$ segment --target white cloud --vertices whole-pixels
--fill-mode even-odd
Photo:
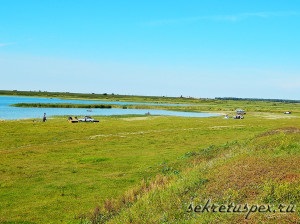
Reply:
[[[291,11],[279,11],[275,12],[262,12],[244,13],[240,13],[228,15],[221,15],[203,16],[187,17],[183,18],[171,19],[152,21],[142,24],[144,25],[153,26],[157,26],[172,25],[181,24],[192,23],[200,21],[214,21],[235,22],[247,19],[253,18],[257,18],[266,19],[274,17],[284,17],[295,16],[299,16],[300,14],[299,12]]]
[[[266,19],[274,17],[281,17],[296,16],[300,15],[299,13],[291,11],[287,11],[285,12],[263,12],[247,13],[243,13],[232,15],[226,15],[206,17],[206,19],[214,20],[229,21],[233,21],[233,22],[251,18],[259,18]]]
[[[16,43],[0,43],[0,47],[3,47],[15,44]]]

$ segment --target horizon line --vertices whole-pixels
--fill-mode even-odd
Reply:
[[[121,96],[128,96],[147,97],[151,97],[174,98],[195,99],[205,99],[226,100],[244,100],[265,101],[287,101],[300,102],[300,100],[294,99],[274,98],[268,98],[248,97],[241,97],[227,96],[219,97],[221,96],[209,97],[201,97],[187,96],[179,95],[181,96],[155,95],[150,95],[132,94],[128,94],[108,93],[102,93],[86,92],[82,92],[56,91],[36,90],[4,90],[0,89],[0,96],[2,92],[16,92],[41,93],[53,93],[70,94],[74,94],[103,95],[109,95],[114,96],[112,95]]]

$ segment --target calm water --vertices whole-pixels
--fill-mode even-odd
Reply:
[[[217,116],[217,114],[204,113],[186,112],[181,112],[164,110],[132,109],[121,109],[117,108],[107,109],[93,109],[90,113],[87,109],[69,108],[32,108],[14,107],[10,106],[11,104],[22,103],[63,103],[86,104],[108,104],[131,105],[136,105],[140,104],[147,105],[162,105],[177,106],[181,106],[184,104],[168,104],[146,103],[130,102],[108,101],[84,100],[73,100],[54,98],[27,97],[21,96],[0,96],[0,120],[24,119],[29,118],[42,118],[44,113],[46,113],[47,117],[52,116],[60,115],[67,116],[78,116],[91,115],[89,116],[98,115],[102,116],[119,115],[126,115],[130,114],[137,115],[143,115],[148,112],[152,115],[167,115],[171,116],[194,117],[204,117]]]

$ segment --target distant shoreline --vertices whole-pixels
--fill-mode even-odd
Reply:
[[[256,98],[246,97],[223,97],[207,98],[187,97],[182,95],[177,97],[171,96],[154,96],[132,95],[125,95],[110,93],[112,94],[105,93],[99,94],[101,93],[83,93],[61,92],[35,91],[30,91],[8,90],[0,90],[0,95],[15,96],[22,96],[45,97],[61,98],[74,99],[97,100],[106,100],[125,101],[132,100],[130,101],[151,102],[162,103],[176,100],[177,103],[196,103],[200,101],[218,101],[216,100],[225,101],[248,101],[273,102],[296,103],[300,103],[300,100],[290,99]]]

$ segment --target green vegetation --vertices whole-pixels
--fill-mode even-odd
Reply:
[[[10,106],[19,107],[31,107],[48,108],[103,108],[108,109],[112,108],[112,105],[96,104],[74,104],[56,103],[21,103],[17,103]]]
[[[300,195],[300,140],[299,135],[300,129],[287,127],[278,130],[273,134],[266,132],[262,135],[258,135],[246,141],[233,142],[218,146],[212,146],[185,154],[187,158],[177,173],[171,173],[167,175],[168,179],[162,186],[157,186],[154,190],[144,193],[144,187],[141,187],[142,191],[135,194],[136,199],[132,205],[123,205],[124,209],[119,209],[120,212],[113,216],[115,209],[107,209],[104,204],[104,209],[98,211],[98,216],[104,220],[108,217],[109,223],[160,223],[278,223],[296,223],[300,221],[299,215]],[[228,205],[232,203],[236,205],[268,205],[272,207],[272,212],[266,213],[236,213],[206,212],[202,213],[188,212],[191,203],[194,209],[198,204],[204,206],[208,200],[218,205]],[[294,212],[280,214],[279,205],[293,205]],[[112,205],[118,205],[115,201]],[[274,214],[273,209],[277,209]]]
[[[300,201],[300,138],[299,108],[297,103],[249,101],[195,100],[194,106],[176,108],[182,110],[199,110],[203,108],[233,114],[236,108],[244,108],[247,112],[244,120],[226,119],[222,117],[200,118],[167,117],[161,116],[127,116],[95,117],[100,123],[69,123],[66,118],[59,117],[49,118],[46,123],[32,119],[16,121],[0,121],[0,223],[184,223],[300,223],[299,213]],[[275,209],[280,203],[296,205],[295,212],[280,213],[278,209],[275,213],[252,213],[245,219],[247,213],[202,213],[188,212],[189,205],[203,205],[209,200],[219,205],[233,203],[243,205],[274,205]],[[291,110],[293,115],[283,115],[284,110]],[[183,100],[180,103],[186,103],[191,99]],[[177,102],[175,98],[169,102]]]
[[[146,101],[144,102],[149,102],[160,103],[165,102],[176,101],[176,103],[185,102],[187,101],[187,99],[191,102],[193,102],[194,98],[185,98],[158,96],[141,96],[129,95],[109,94],[105,93],[101,94],[89,93],[81,93],[57,92],[35,91],[18,91],[16,90],[12,91],[4,90],[0,90],[0,95],[8,95],[21,96],[44,97],[49,97],[76,99],[82,99],[101,100],[122,101],[141,102]]]
[[[214,99],[198,98],[173,97],[155,96],[132,96],[128,95],[106,94],[108,93],[100,94],[67,93],[54,92],[18,91],[10,91],[0,90],[0,95],[30,96],[35,97],[47,97],[54,98],[52,97],[72,99],[84,99],[97,100],[130,102],[151,103],[155,103],[155,105],[144,105],[146,104],[130,105],[131,104],[120,106],[121,105],[112,104],[111,106],[115,108],[142,109],[161,109],[181,111],[199,112],[210,111],[214,111],[234,114],[234,112],[237,108],[241,108],[247,111],[256,112],[267,112],[282,113],[286,111],[291,111],[294,113],[300,113],[300,104],[298,101],[286,100],[277,100],[273,101],[269,99],[265,101],[261,99],[250,99],[228,98],[218,98]],[[39,105],[39,104],[23,104],[17,106],[28,106],[33,107]],[[162,103],[177,104],[177,106],[167,105],[162,105]],[[47,107],[51,107],[56,105],[49,104]],[[63,104],[66,107],[70,104]],[[77,105],[79,109],[82,105]],[[40,104],[41,106],[45,105]]]

